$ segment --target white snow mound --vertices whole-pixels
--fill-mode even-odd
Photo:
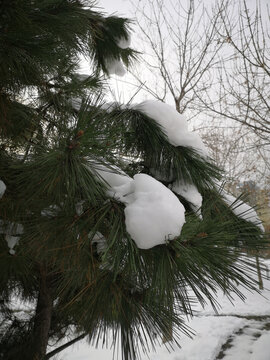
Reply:
[[[1,199],[4,194],[6,190],[6,186],[4,182],[1,180],[0,181],[0,197]]]
[[[126,72],[125,68],[121,60],[113,59],[109,60],[107,60],[105,65],[108,72],[108,73],[112,75],[113,74],[120,76],[124,76]]]
[[[171,240],[180,235],[182,227],[185,222],[185,208],[171,190],[155,179],[148,175],[144,174],[137,174],[132,178],[123,173],[115,173],[114,169],[110,169],[104,166],[94,169],[99,176],[109,186],[108,195],[117,199],[126,205],[125,212],[125,217],[126,229],[139,248],[144,249],[148,249],[161,244],[165,244],[167,240]]]
[[[5,237],[5,239],[10,250],[9,251],[10,254],[13,255],[15,254],[15,252],[14,248],[19,242],[20,237],[18,236],[13,236],[9,234],[6,234]]]
[[[134,176],[134,180],[131,184],[131,189],[132,193],[129,197],[129,202],[125,209],[126,229],[139,248],[144,249],[148,249],[161,244],[165,244],[167,240],[171,240],[180,235],[182,227],[185,222],[185,210],[183,206],[176,196],[165,186],[150,176],[145,174],[138,174]]]
[[[141,111],[154,120],[163,127],[163,129],[168,138],[168,140],[172,145],[177,146],[182,146],[191,147],[198,151],[202,156],[206,157],[208,156],[208,152],[206,148],[199,135],[195,133],[188,130],[188,125],[185,117],[177,112],[173,107],[169,105],[159,101],[153,100],[148,100],[134,106],[134,108]]]
[[[126,70],[121,60],[115,59],[107,59],[105,66],[109,74],[114,74],[122,77],[123,76],[125,75],[126,71]],[[129,33],[127,37],[128,38],[123,37],[116,39],[117,46],[122,49],[126,49],[126,48],[130,47],[131,41],[131,37]]]
[[[5,225],[4,224],[2,220],[0,220],[0,232],[1,234],[5,234],[5,239],[9,248],[9,253],[14,256],[15,252],[14,247],[19,243],[20,237],[19,235],[23,234],[24,230],[23,225],[19,223],[10,222]]]
[[[89,238],[92,237],[92,241],[93,245],[95,243],[97,247],[97,253],[99,254],[103,254],[105,251],[107,247],[107,243],[105,237],[99,232],[97,232],[93,235],[91,232],[88,234]]]
[[[177,181],[172,184],[171,188],[174,192],[183,197],[189,202],[193,211],[197,213],[200,218],[201,218],[201,213],[200,209],[202,205],[202,196],[199,192],[197,188],[194,184],[190,184],[186,183],[183,181]]]
[[[108,196],[109,196],[113,197],[122,202],[125,203],[127,202],[127,199],[124,197],[131,192],[130,187],[130,183],[134,180],[119,169],[115,167],[113,168],[109,168],[102,165],[97,166],[99,167],[95,167],[95,171],[99,176],[104,181],[107,186],[109,185],[108,191],[107,192]]]
[[[241,218],[258,226],[263,233],[265,230],[259,217],[258,216],[256,211],[251,207],[247,204],[224,191],[223,190],[222,194],[226,203],[230,206],[231,206],[231,210],[235,213],[234,214]]]
[[[79,111],[81,107],[82,103],[82,99],[77,97],[73,97],[75,98],[70,99],[70,104],[73,109]]]
[[[130,47],[131,43],[131,37],[129,34],[127,38],[123,37],[122,37],[117,40],[117,43],[118,47],[122,48],[120,49],[125,49],[129,47]]]

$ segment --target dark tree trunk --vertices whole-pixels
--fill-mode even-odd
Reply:
[[[31,353],[31,360],[41,360],[45,359],[47,346],[48,342],[48,336],[51,324],[53,301],[51,292],[51,288],[50,281],[48,277],[46,269],[43,267],[41,267],[40,272],[40,286],[38,300],[36,308],[36,312],[34,324],[33,335],[33,339]]]

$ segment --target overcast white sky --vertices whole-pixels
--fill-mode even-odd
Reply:
[[[98,6],[103,7],[106,12],[111,13],[117,12],[119,16],[130,16],[130,8],[131,10],[130,0],[97,0],[97,2]],[[270,7],[270,0],[246,0],[246,2],[249,8],[254,8],[257,2],[261,5],[264,6],[266,5]],[[215,2],[215,0],[205,0],[202,2],[206,5],[208,5]],[[165,2],[172,3],[176,3],[180,1],[181,0],[165,0]],[[139,3],[140,0],[133,0],[134,4]],[[236,3],[241,0],[235,0],[235,3]],[[233,4],[234,0],[231,0]],[[185,0],[183,1],[186,2]],[[262,14],[265,15],[267,14]]]
[[[98,3],[100,7],[104,8],[105,11],[111,14],[112,13],[116,12],[121,16],[128,16],[129,14],[130,4],[129,0],[99,0]]]

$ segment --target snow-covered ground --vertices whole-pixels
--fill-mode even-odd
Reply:
[[[169,353],[164,345],[157,348],[155,353],[148,354],[149,357],[142,355],[142,360],[217,360],[221,359],[230,360],[270,360],[270,278],[268,275],[268,279],[264,279],[264,289],[261,295],[242,290],[246,297],[246,301],[243,302],[236,297],[233,305],[221,293],[218,299],[221,306],[222,307],[217,315],[209,305],[204,309],[198,308],[198,313],[189,321],[189,325],[196,333],[193,339],[183,336],[181,342],[181,349],[173,345],[173,350]],[[108,360],[112,360],[113,356],[113,350],[105,349],[96,349],[88,345],[85,341],[82,341],[60,353],[54,360],[85,360],[89,359]],[[265,262],[270,270],[270,259]]]

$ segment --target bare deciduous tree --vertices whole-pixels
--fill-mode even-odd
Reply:
[[[185,8],[180,1],[170,2],[162,0],[151,0],[133,3],[138,26],[142,35],[141,39],[147,54],[143,59],[144,65],[149,71],[143,74],[139,71],[133,74],[144,89],[157,99],[163,101],[173,99],[178,112],[183,113],[194,106],[195,93],[203,94],[210,87],[212,79],[211,70],[216,64],[217,54],[223,44],[218,42],[217,31],[220,26],[220,14],[226,3],[221,3],[213,9],[206,9],[201,1],[190,0]]]
[[[225,117],[239,124],[250,131],[253,135],[253,152],[260,156],[260,165],[256,169],[269,183],[270,177],[270,100],[269,94],[270,90],[270,18],[268,9],[264,9],[263,13],[261,7],[262,3],[257,3],[253,11],[251,11],[245,0],[231,8],[223,8],[220,14],[220,20],[222,24],[222,28],[217,29],[221,40],[224,45],[223,51],[231,55],[225,60],[220,59],[220,65],[216,73],[217,82],[218,86],[214,86],[211,93],[196,94],[203,104],[203,110],[214,116],[218,116]]]
[[[253,13],[248,7],[245,0],[240,3],[223,1],[215,2],[213,7],[205,7],[202,1],[189,0],[185,9],[182,1],[172,2],[161,0],[141,1],[133,3],[141,34],[141,43],[145,45],[144,52],[149,54],[143,58],[145,67],[144,71],[139,70],[133,74],[143,89],[159,100],[174,102],[177,111],[186,115],[190,119],[196,120],[193,124],[201,133],[218,165],[223,166],[228,173],[228,177],[237,179],[253,177],[255,172],[266,183],[270,174],[269,147],[270,124],[269,115],[270,106],[269,89],[270,59],[269,52],[270,44],[268,23],[269,13],[263,20],[258,3]]]

